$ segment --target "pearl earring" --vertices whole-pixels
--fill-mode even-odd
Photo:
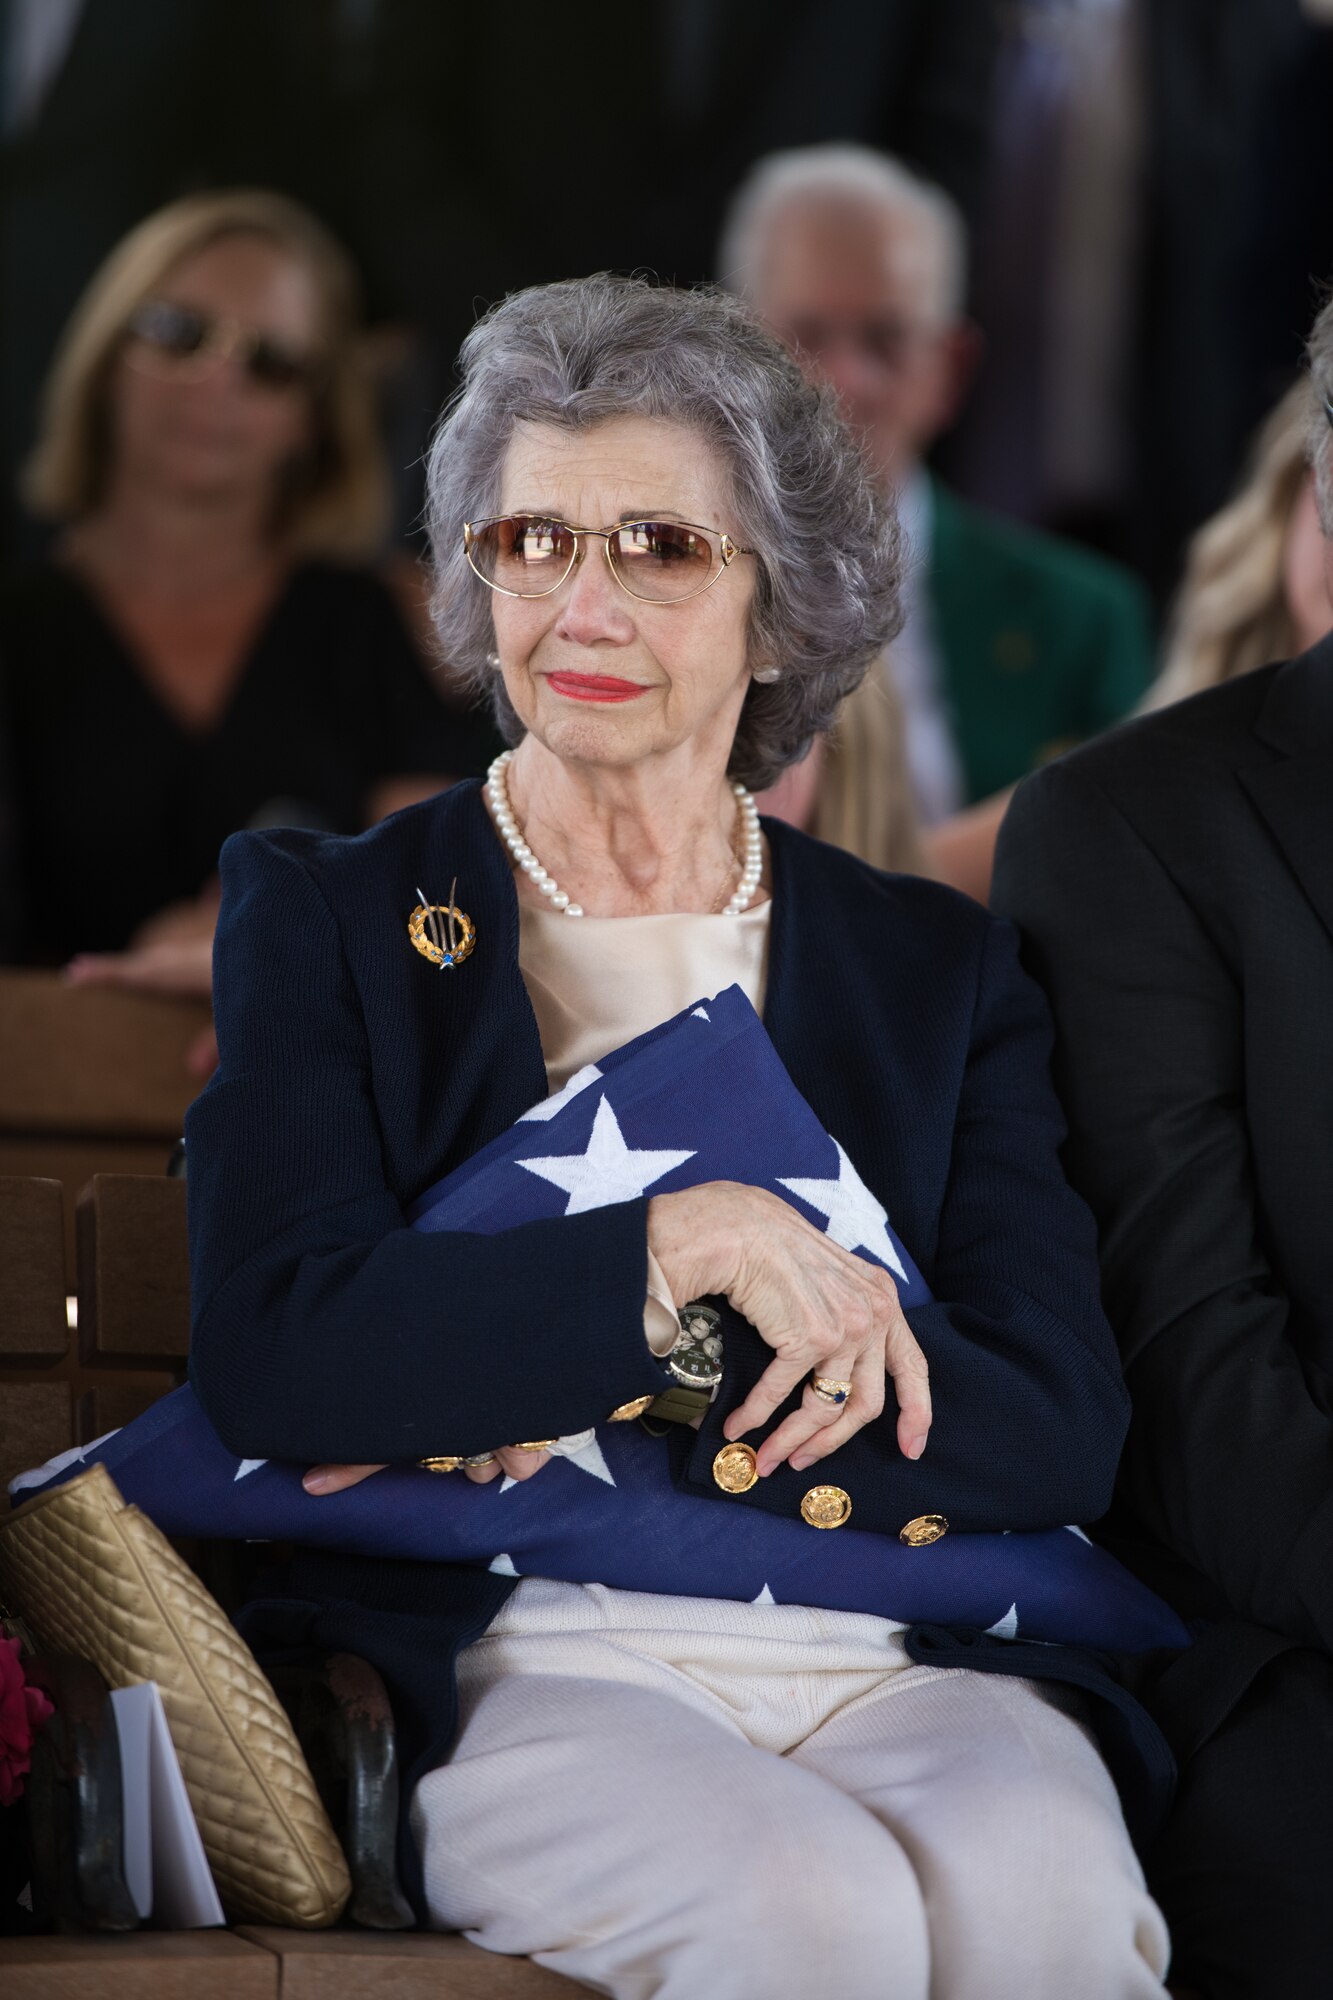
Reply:
[[[500,657],[496,651],[488,651],[485,657],[486,666],[493,671],[498,671],[501,665]]]
[[[777,682],[781,677],[781,669],[776,665],[767,665],[753,671],[752,678],[756,683],[765,684],[771,684]]]

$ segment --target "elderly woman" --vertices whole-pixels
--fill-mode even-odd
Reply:
[[[328,1492],[382,1463],[473,1454],[476,1479],[543,1477],[541,1443],[602,1422],[661,1391],[664,1304],[711,1296],[731,1308],[721,1388],[697,1429],[664,1439],[679,1489],[708,1500],[721,1536],[744,1507],[829,1527],[854,1505],[858,1526],[927,1546],[947,1531],[1043,1528],[1105,1509],[1126,1417],[1113,1347],[1098,1305],[1093,1231],[1061,1175],[1045,1013],[1005,927],[936,885],[890,876],[754,813],[748,795],[801,755],[896,627],[899,541],[833,408],[736,302],[602,277],[525,292],[492,311],[465,344],[463,386],[429,461],[440,636],[448,655],[489,685],[512,744],[485,787],[466,783],[352,841],[299,832],[239,835],[225,850],[216,991],[221,1070],[189,1117],[196,1386],[221,1437],[238,1453],[324,1462],[307,1484]],[[888,1619],[322,1555],[305,1557],[279,1631],[363,1651],[385,1670],[418,1760],[412,1817],[430,1920],[619,1996],[1136,1996],[1158,1991],[1166,1944],[1092,1736],[1030,1678],[1035,1647],[1008,1674],[917,1666]],[[732,982],[750,995],[791,1075],[922,1265],[937,1300],[904,1316],[889,1278],[763,1190],[717,1183],[656,1196],[629,1152],[613,1203],[492,1235],[412,1232],[404,1216],[414,1198],[595,1057]],[[475,935],[465,960],[436,972],[408,938],[419,890],[466,912]],[[757,1479],[730,1479],[728,1441],[750,1445]]]

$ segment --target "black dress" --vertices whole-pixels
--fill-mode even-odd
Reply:
[[[365,826],[367,797],[379,781],[410,774],[476,775],[499,744],[486,718],[445,703],[432,686],[388,590],[367,571],[308,561],[294,570],[254,640],[223,715],[206,733],[186,728],[153,692],[124,640],[73,573],[53,565],[26,571],[0,590],[0,739],[8,742],[16,919],[3,950],[12,962],[60,963],[77,951],[121,950],[143,921],[173,902],[196,896],[214,876],[222,840],[245,826],[299,825],[352,834]]]

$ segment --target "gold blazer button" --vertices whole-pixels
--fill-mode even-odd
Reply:
[[[737,1494],[747,1492],[758,1482],[757,1455],[753,1448],[743,1443],[731,1443],[724,1446],[716,1455],[713,1462],[713,1476],[716,1484],[726,1493]]]
[[[801,1502],[801,1516],[811,1526],[822,1529],[833,1529],[843,1526],[851,1516],[852,1504],[846,1491],[834,1485],[819,1485],[808,1490]]]
[[[607,1421],[614,1422],[633,1420],[643,1414],[655,1399],[652,1394],[633,1399],[615,1408],[610,1414]]]
[[[922,1547],[931,1545],[947,1534],[949,1525],[946,1517],[936,1514],[927,1514],[909,1521],[899,1532],[899,1541],[910,1547]]]

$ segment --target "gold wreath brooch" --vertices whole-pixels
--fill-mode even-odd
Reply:
[[[438,969],[456,966],[472,953],[476,937],[475,925],[469,916],[455,905],[456,878],[451,885],[449,902],[444,905],[432,904],[418,886],[417,893],[420,900],[409,917],[408,934],[414,948]]]

